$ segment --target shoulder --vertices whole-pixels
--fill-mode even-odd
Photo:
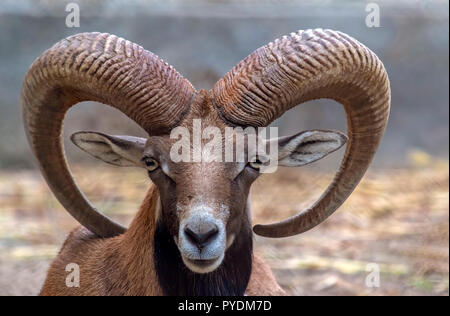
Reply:
[[[93,288],[88,284],[84,284],[83,289],[74,287],[70,288],[66,286],[66,281],[67,277],[71,271],[71,265],[76,264],[79,268],[80,275],[89,275],[89,269],[85,269],[90,265],[90,261],[95,252],[96,244],[101,243],[102,239],[83,227],[78,227],[70,232],[57,256],[52,262],[47,273],[47,276],[40,295],[81,295],[90,294],[89,289]],[[92,278],[89,276],[81,279],[85,283],[90,283]]]
[[[102,239],[84,227],[83,226],[79,226],[70,232],[63,245],[61,251],[62,252],[65,248],[70,247],[81,247],[87,243],[91,243],[97,240]]]

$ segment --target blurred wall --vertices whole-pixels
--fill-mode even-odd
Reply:
[[[266,0],[226,1],[183,1],[179,0],[159,1],[60,1],[2,0],[0,4],[0,167],[33,167],[33,160],[24,136],[20,113],[19,98],[22,80],[29,66],[43,51],[62,38],[79,32],[96,31],[113,33],[135,42],[158,55],[171,64],[198,88],[209,88],[232,67],[255,49],[282,35],[301,29],[322,27],[336,29],[347,33],[364,43],[382,59],[389,73],[392,87],[392,111],[388,130],[376,159],[377,166],[397,166],[403,164],[409,150],[416,148],[437,156],[448,157],[449,97],[449,48],[448,1],[377,1],[381,10],[381,28],[368,28],[365,23],[367,1],[270,1]],[[319,100],[296,109],[276,122],[282,134],[310,128],[335,128],[345,130],[345,118],[342,108],[331,101]],[[104,132],[143,134],[134,124],[115,111],[102,105],[83,104],[70,111],[66,126],[66,137],[70,132],[82,129],[99,130]],[[65,5],[69,2],[79,3],[81,11],[81,28],[68,28],[65,24]],[[75,151],[74,160],[83,157]],[[69,155],[74,147],[68,146]]]

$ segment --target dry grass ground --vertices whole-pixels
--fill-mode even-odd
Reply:
[[[449,178],[448,161],[421,168],[401,169],[370,172],[358,188],[341,209],[322,225],[300,236],[275,240],[256,237],[256,248],[266,259],[273,269],[281,285],[292,295],[449,295]],[[21,172],[0,172],[0,295],[34,295],[38,293],[50,261],[56,254],[66,235],[76,224],[61,208],[47,188],[38,172],[25,171]],[[282,170],[274,175],[264,175],[253,187],[253,222],[266,223],[292,215],[299,209],[306,206],[320,194],[333,175],[309,170]],[[106,167],[76,167],[74,171],[82,188],[95,204],[109,215],[124,223],[128,223],[142,200],[149,182],[143,172],[131,169],[123,170]],[[366,287],[367,268],[370,263],[378,264],[381,274],[379,288]]]

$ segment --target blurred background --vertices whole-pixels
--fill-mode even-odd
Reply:
[[[449,203],[448,174],[449,136],[449,1],[405,0],[390,1],[324,0],[311,1],[265,0],[116,0],[64,1],[42,0],[3,0],[0,4],[0,295],[37,295],[42,284],[50,261],[55,256],[67,234],[76,224],[55,200],[38,171],[24,135],[20,112],[19,98],[22,81],[31,63],[45,50],[64,37],[80,32],[95,31],[112,33],[137,43],[161,57],[191,81],[197,89],[208,89],[230,69],[254,50],[278,37],[300,29],[315,28],[331,28],[348,33],[372,49],[384,63],[390,77],[392,92],[392,110],[389,125],[373,165],[361,184],[340,210],[322,225],[300,236],[275,241],[256,237],[256,248],[272,267],[281,285],[292,295],[449,295]],[[67,141],[71,133],[81,130],[92,130],[116,134],[145,135],[134,123],[117,111],[101,104],[84,102],[69,111],[64,130],[67,154],[77,181],[95,205],[109,215],[126,224],[132,219],[150,184],[144,171],[109,167],[86,156]],[[299,169],[281,170],[276,174],[262,176],[253,188],[254,222],[267,223],[293,214],[316,199],[331,180],[342,156],[343,150],[317,164]],[[346,130],[343,108],[331,100],[318,100],[294,109],[274,123],[282,136],[306,129],[320,128]],[[74,2],[80,7],[80,27],[66,27],[66,5]],[[379,287],[366,287],[370,264],[377,264],[381,274]],[[368,27],[366,20],[373,2],[379,6],[380,27]]]

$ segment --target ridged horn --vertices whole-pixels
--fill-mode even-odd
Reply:
[[[213,91],[214,103],[223,120],[231,125],[260,127],[268,125],[288,110],[297,105],[313,99],[326,98],[334,99],[342,104],[346,110],[349,140],[343,160],[334,179],[325,192],[311,207],[284,221],[268,225],[257,225],[253,228],[256,234],[268,237],[286,237],[302,233],[318,225],[334,212],[351,194],[368,168],[377,149],[387,124],[390,108],[390,87],[388,77],[382,62],[366,47],[346,34],[330,30],[315,29],[293,33],[258,49],[242,61],[214,86]]]
[[[27,136],[40,168],[49,186],[59,201],[76,220],[91,231],[101,237],[111,237],[123,233],[125,229],[97,211],[79,190],[69,170],[64,153],[61,134],[64,117],[69,108],[75,104],[84,101],[95,101],[107,104],[119,110],[132,119],[150,134],[160,134],[168,131],[179,122],[188,110],[195,91],[191,84],[170,66],[155,55],[135,44],[113,35],[97,33],[82,33],[64,39],[45,52],[33,63],[24,80],[21,97],[24,124]]]

